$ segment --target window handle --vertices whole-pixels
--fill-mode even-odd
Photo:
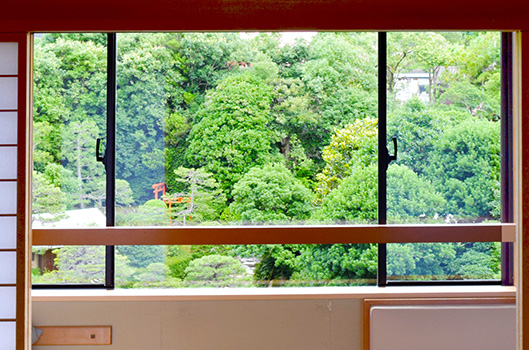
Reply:
[[[387,155],[386,158],[386,170],[388,166],[392,161],[396,161],[397,159],[398,148],[397,143],[397,137],[395,136],[392,137],[394,152],[393,156],[389,154],[389,150],[386,148]]]
[[[100,151],[101,139],[99,138],[97,138],[96,143],[96,161],[101,162],[105,165],[106,165],[105,156],[100,156]],[[106,155],[106,152],[105,153]]]
[[[392,138],[393,143],[394,153],[393,155],[389,155],[389,150],[388,153],[388,166],[392,161],[396,161],[397,159],[398,146],[397,145],[397,138],[398,137],[394,136]]]

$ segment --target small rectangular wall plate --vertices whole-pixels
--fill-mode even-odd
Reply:
[[[44,331],[39,339],[34,345],[112,345],[112,326],[34,326]]]

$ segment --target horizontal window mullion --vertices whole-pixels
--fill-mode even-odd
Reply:
[[[432,243],[455,242],[510,242],[514,241],[515,224],[509,224],[463,225],[377,225],[355,226],[302,226],[204,227],[154,227],[150,228],[128,227],[87,228],[62,229],[54,228],[33,230],[33,245],[193,245],[210,244],[214,245],[227,244],[326,244],[349,243],[357,244],[374,243]]]

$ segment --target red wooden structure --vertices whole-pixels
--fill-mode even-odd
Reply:
[[[154,196],[155,194],[155,199],[159,199],[159,193],[162,192],[162,196],[164,196],[166,193],[166,188],[165,183],[158,183],[153,185],[152,185]]]

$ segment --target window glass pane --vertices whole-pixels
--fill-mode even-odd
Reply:
[[[417,280],[421,281],[436,280],[478,280],[482,279],[491,280],[501,278],[501,243],[497,242],[491,243],[425,243],[403,244],[388,244],[388,258],[387,262],[388,280]]]
[[[154,226],[269,224],[338,224],[377,223],[377,69],[376,33],[306,33],[131,33],[118,35],[117,186],[117,226]]]
[[[476,223],[486,221],[498,221],[500,214],[500,120],[501,36],[499,32],[416,33],[410,32],[388,33],[388,138],[396,136],[398,140],[398,160],[389,166],[387,177],[387,191],[388,223]]]
[[[34,162],[33,183],[33,228],[44,227],[101,227],[105,225],[104,213],[105,185],[104,165],[96,162],[95,153],[96,138],[105,138],[106,128],[106,69],[107,51],[105,34],[35,34],[34,76],[33,157]]]
[[[32,256],[32,283],[35,284],[97,284],[102,285],[105,281],[105,247],[101,246],[34,246]]]
[[[153,288],[254,287],[355,286],[373,285],[376,283],[377,253],[376,245],[335,244],[337,245],[258,245],[236,246],[225,245],[221,246],[202,245],[194,246],[117,246],[116,264],[117,268],[116,284],[118,288]]]
[[[66,228],[87,227],[104,227],[106,223],[104,206],[105,194],[105,173],[103,164],[96,162],[95,153],[96,138],[105,138],[106,128],[106,117],[107,43],[106,34],[72,34],[35,34],[34,52],[33,143],[34,170],[33,175],[33,228],[48,227]],[[72,284],[81,283],[100,284],[104,282],[104,247],[48,246],[33,248],[32,273],[34,283],[55,284]]]
[[[416,32],[388,33],[388,140],[395,135],[398,140],[398,160],[389,166],[387,176],[387,191],[388,223],[425,223],[444,224],[498,222],[500,218],[500,120],[501,34],[497,32],[417,33]],[[388,280],[435,280],[498,279],[500,275],[500,243],[445,243],[441,244],[388,244]]]

